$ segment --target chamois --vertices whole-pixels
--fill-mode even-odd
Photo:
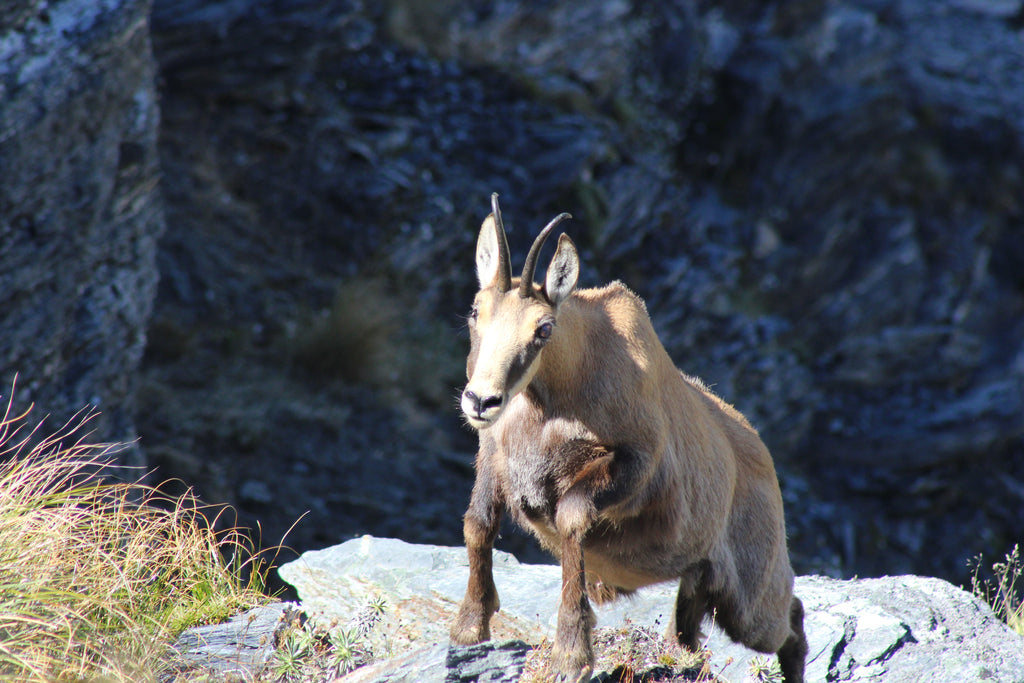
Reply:
[[[514,279],[496,193],[490,214],[483,222],[476,246],[476,272],[480,287],[469,318],[470,348],[461,407],[466,421],[479,432],[476,478],[463,526],[470,570],[467,589],[450,632],[454,644],[473,644],[490,638],[489,621],[500,605],[492,574],[492,549],[503,507],[561,560],[562,588],[552,662],[560,681],[589,681],[595,663],[591,636],[596,619],[588,598],[600,603],[654,583],[678,579],[679,589],[669,636],[696,650],[703,617],[712,613],[730,638],[758,651],[777,654],[786,683],[802,682],[807,649],[801,601],[793,595],[794,578],[787,551],[782,499],[771,456],[755,430],[739,412],[709,391],[701,381],[679,372],[657,337],[642,300],[618,281],[600,288],[576,290],[580,260],[572,240],[562,233],[542,287],[533,282],[538,255],[548,235],[568,214],[557,215],[541,232],[530,249],[521,277]]]

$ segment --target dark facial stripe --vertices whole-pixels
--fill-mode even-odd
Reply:
[[[531,340],[514,358],[509,369],[506,382],[506,390],[510,390],[517,385],[535,360],[543,345]]]

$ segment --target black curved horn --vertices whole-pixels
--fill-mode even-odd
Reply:
[[[495,191],[491,196],[492,212],[497,230],[499,256],[498,273],[498,287],[501,292],[508,292],[511,288],[512,274],[509,249],[498,202],[498,195]]]
[[[533,277],[540,251],[546,239],[552,230],[560,223],[564,220],[571,218],[570,213],[562,213],[555,217],[548,223],[535,240],[528,253],[521,278],[519,294],[523,298],[527,298],[535,295],[533,284]]]

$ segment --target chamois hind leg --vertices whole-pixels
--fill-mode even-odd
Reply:
[[[804,609],[801,601],[793,595],[790,611],[790,634],[784,644],[778,651],[778,659],[785,683],[803,683],[806,656],[808,652],[808,647],[803,627],[804,615]]]
[[[774,651],[777,655],[784,683],[804,683],[805,658],[808,650],[803,628],[803,619],[804,613],[802,603],[796,596],[792,596],[787,610],[772,616],[749,614],[743,619],[739,618],[734,604],[724,599],[718,607],[719,623],[731,639],[755,650],[768,654]]]
[[[803,606],[799,599],[787,590],[775,603],[770,602],[754,606],[743,605],[744,595],[733,592],[727,592],[715,597],[716,621],[733,641],[765,654],[776,653],[785,683],[803,683],[805,659],[808,649],[803,629]]]
[[[701,625],[709,607],[707,599],[702,592],[693,590],[692,581],[687,577],[683,577],[680,582],[675,608],[667,637],[675,640],[681,645],[695,652],[700,650],[700,641],[703,636],[700,630]]]

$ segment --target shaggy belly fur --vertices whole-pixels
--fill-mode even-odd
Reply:
[[[678,580],[681,572],[673,561],[672,566],[642,567],[634,564],[629,560],[654,555],[634,545],[637,536],[630,526],[611,528],[598,524],[583,543],[585,569],[589,596],[598,604],[610,601],[621,595],[628,595],[643,587],[668,581]],[[528,514],[519,507],[511,511],[522,527],[532,532],[544,548],[560,560],[560,539],[553,522],[553,516]]]

